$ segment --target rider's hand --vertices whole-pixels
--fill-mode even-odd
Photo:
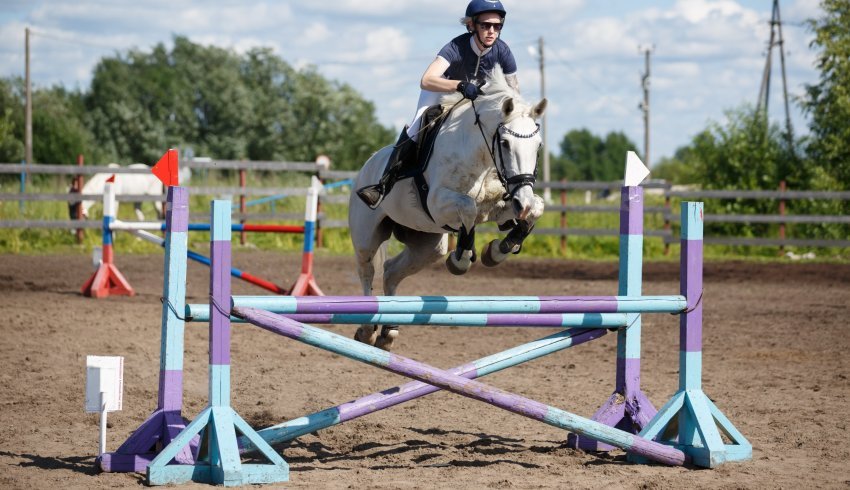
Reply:
[[[480,90],[478,86],[473,83],[462,81],[458,83],[457,90],[459,92],[466,98],[474,101],[480,94]]]

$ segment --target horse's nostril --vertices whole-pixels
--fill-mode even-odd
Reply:
[[[530,206],[526,206],[522,203],[520,199],[516,198],[512,199],[512,204],[514,211],[515,215],[520,219],[525,219],[528,214],[530,210]]]

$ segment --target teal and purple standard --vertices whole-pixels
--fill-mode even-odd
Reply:
[[[625,327],[618,330],[615,389],[611,396],[593,415],[592,420],[633,433],[639,433],[658,412],[640,388],[641,330],[641,312],[627,314]],[[618,295],[626,297],[640,297],[642,292],[643,237],[644,237],[643,187],[623,187],[621,193],[620,222]],[[570,447],[594,451],[609,451],[612,447],[595,440],[581,437],[571,433],[566,444]]]
[[[231,291],[230,277],[231,259],[230,201],[217,200],[212,203],[211,228],[210,306],[211,313],[209,324],[209,405],[151,461],[147,468],[147,482],[151,485],[161,485],[193,481],[230,486],[287,481],[289,477],[289,465],[230,407],[230,340],[231,328],[229,310]],[[241,461],[236,432],[237,430],[253,444],[270,464],[246,464]],[[177,455],[188,448],[196,437],[201,437],[194,464],[170,464]]]
[[[702,369],[703,256],[703,203],[683,202],[681,206],[681,224],[680,293],[688,299],[687,309],[680,315],[679,390],[659,411],[640,433],[642,437],[655,440],[682,450],[694,465],[712,468],[727,462],[748,460],[752,458],[752,446],[731,422],[705,394],[701,387]],[[629,456],[633,461],[642,461],[641,457]]]
[[[187,189],[182,187],[169,187],[167,196],[163,299],[161,318],[161,342],[159,384],[157,406],[152,415],[113,453],[105,453],[98,458],[99,467],[105,472],[143,472],[156,455],[158,450],[171,442],[187,423],[182,416],[184,331],[184,320],[181,315],[185,304],[186,272],[186,254],[188,238],[189,196]],[[181,449],[174,457],[176,462],[190,464],[194,462],[193,452],[195,444]]]

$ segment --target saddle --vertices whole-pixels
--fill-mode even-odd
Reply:
[[[420,127],[420,133],[415,153],[416,159],[409,158],[402,162],[402,170],[399,179],[414,177],[418,174],[421,175],[426,169],[432,153],[440,129],[446,118],[442,116],[443,110],[441,105],[435,105],[429,107],[422,116]]]

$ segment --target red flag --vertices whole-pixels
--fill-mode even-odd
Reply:
[[[167,187],[179,185],[178,168],[178,152],[174,149],[169,149],[151,170],[154,175]]]
[[[114,183],[116,178],[116,175],[114,174],[105,181],[108,183]]]

